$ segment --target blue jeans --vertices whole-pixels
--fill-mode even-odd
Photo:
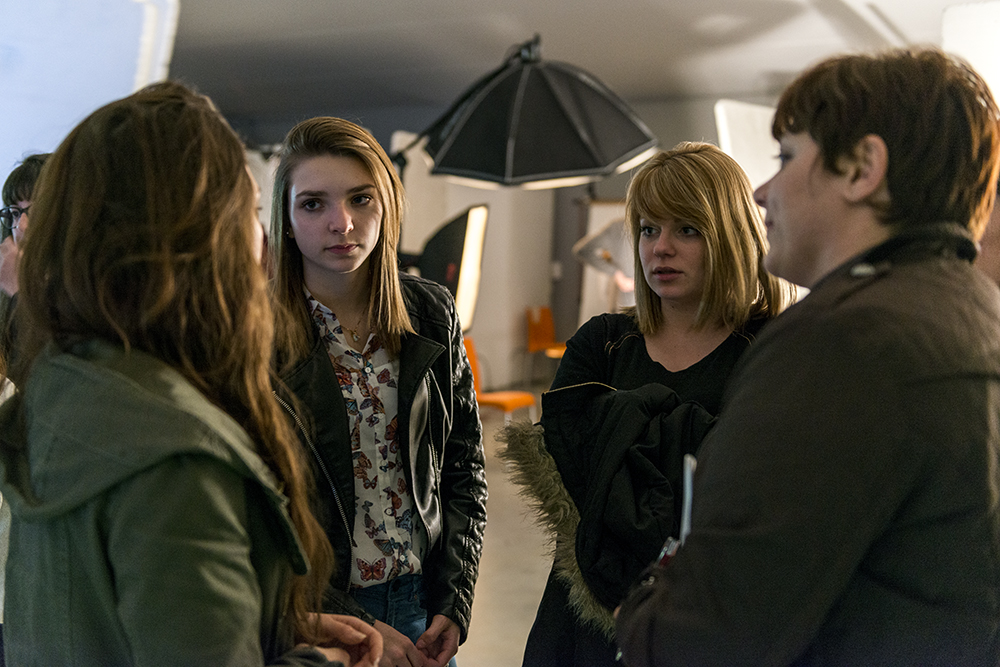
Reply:
[[[351,588],[351,596],[379,621],[385,623],[406,636],[415,643],[427,628],[427,613],[425,603],[425,595],[422,576],[418,574],[403,575],[383,584],[361,588]],[[448,667],[458,667],[453,657]]]

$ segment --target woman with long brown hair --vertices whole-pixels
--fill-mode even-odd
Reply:
[[[308,506],[309,473],[271,391],[272,320],[260,265],[262,231],[255,217],[255,193],[240,141],[208,100],[176,83],[157,84],[95,111],[69,134],[46,164],[34,193],[19,282],[18,353],[11,375],[19,391],[0,408],[0,448],[6,473],[2,491],[14,514],[10,543],[4,640],[12,664],[153,665],[375,664],[381,640],[358,622],[315,614],[333,564],[330,546]]]
[[[302,444],[311,455],[319,487],[319,514],[342,567],[332,580],[325,610],[352,614],[372,622],[385,641],[382,667],[441,666],[451,661],[467,634],[485,524],[486,486],[481,428],[471,375],[453,299],[444,286],[398,272],[397,248],[404,200],[402,185],[385,151],[365,129],[342,119],[323,117],[300,122],[286,137],[275,181],[269,249],[273,272],[272,295],[277,315],[276,348],[281,377],[306,409],[294,411]]]

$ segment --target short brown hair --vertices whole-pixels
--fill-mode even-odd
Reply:
[[[378,241],[369,258],[369,325],[377,334],[386,350],[394,356],[399,352],[402,334],[413,331],[403,298],[399,279],[397,254],[405,199],[402,183],[384,149],[368,131],[352,122],[334,117],[317,117],[298,123],[288,134],[283,145],[275,177],[268,247],[273,274],[271,289],[277,320],[276,342],[279,358],[284,365],[293,364],[307,353],[311,321],[305,307],[302,256],[295,241],[288,236],[290,228],[289,195],[291,173],[303,160],[326,155],[351,157],[360,161],[373,178],[383,211]]]
[[[893,225],[916,225],[947,221],[966,225],[977,238],[982,232],[995,196],[1000,152],[999,112],[986,83],[966,62],[933,48],[892,50],[877,54],[844,55],[823,61],[802,74],[781,94],[771,133],[779,140],[783,134],[806,132],[819,145],[826,169],[837,174],[839,159],[849,156],[860,140],[869,134],[881,137],[888,149],[887,183],[891,201],[879,214],[883,223]]]
[[[15,204],[19,201],[31,200],[34,187],[43,166],[50,154],[46,153],[28,155],[12,170],[3,184],[2,193],[3,204],[7,206]]]
[[[634,315],[643,334],[650,335],[659,328],[662,318],[659,298],[645,281],[638,250],[642,220],[662,220],[668,217],[680,218],[697,229],[706,241],[705,287],[697,319],[698,326],[720,323],[739,331],[751,317],[777,314],[790,299],[790,288],[762,268],[766,245],[758,208],[753,199],[752,188],[745,173],[736,161],[717,147],[708,143],[682,142],[669,151],[660,152],[638,169],[629,185],[626,200],[626,224],[634,250],[636,304]]]

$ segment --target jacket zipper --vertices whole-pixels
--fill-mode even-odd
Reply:
[[[288,403],[281,398],[277,393],[273,391],[275,398],[291,416],[302,434],[332,492],[338,510],[346,531],[349,536],[352,549],[358,546],[351,531],[339,494],[326,466],[310,436],[299,416]],[[348,562],[352,562],[354,552],[350,552]],[[349,592],[350,584],[349,580],[345,592]]]

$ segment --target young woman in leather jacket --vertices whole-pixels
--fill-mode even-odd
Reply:
[[[397,252],[403,203],[402,185],[386,153],[368,132],[349,121],[321,116],[298,124],[287,136],[276,175],[269,246],[272,275],[272,297],[278,317],[276,358],[280,376],[290,393],[281,396],[314,463],[318,485],[317,512],[334,547],[338,566],[325,604],[326,610],[353,614],[373,623],[385,641],[382,665],[418,666],[448,664],[467,634],[485,523],[486,486],[481,430],[470,367],[463,346],[461,329],[451,296],[441,285],[397,272]]]

